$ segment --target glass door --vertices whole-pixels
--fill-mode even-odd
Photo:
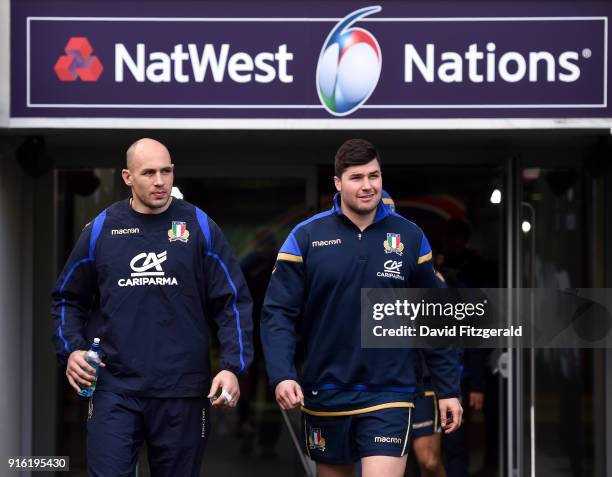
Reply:
[[[605,442],[604,409],[604,350],[580,349],[532,349],[523,350],[517,354],[519,373],[515,382],[521,392],[516,394],[518,407],[524,411],[518,415],[519,433],[517,452],[520,458],[516,467],[519,475],[563,477],[603,476],[605,460],[603,447]],[[518,174],[520,237],[517,242],[519,286],[532,288],[580,288],[603,287],[603,187],[599,172],[586,161],[560,158],[555,163],[525,160],[521,162]]]
[[[208,177],[178,177],[176,183],[186,200],[202,208],[220,226],[239,260],[253,299],[253,315],[255,350],[254,362],[246,376],[240,378],[241,396],[237,409],[220,411],[213,409],[211,416],[212,428],[205,455],[202,475],[240,475],[282,477],[303,475],[302,464],[289,428],[268,385],[259,333],[261,310],[267,287],[279,248],[293,227],[308,215],[306,196],[307,182],[306,178]],[[213,342],[212,363],[218,362],[218,344]],[[216,331],[210,334],[216,338]]]

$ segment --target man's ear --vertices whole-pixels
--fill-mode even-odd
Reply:
[[[129,169],[123,169],[122,172],[122,177],[124,181],[127,186],[132,186],[132,177],[130,172]]]
[[[341,180],[338,176],[334,176],[334,184],[338,192],[341,192]]]

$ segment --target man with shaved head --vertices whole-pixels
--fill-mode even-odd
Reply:
[[[128,148],[122,178],[131,191],[131,197],[111,205],[85,227],[62,272],[53,293],[54,345],[59,361],[65,366],[68,382],[77,391],[96,383],[95,392],[90,400],[87,427],[88,474],[94,476],[134,476],[140,446],[146,441],[152,476],[199,476],[202,458],[209,431],[209,405],[221,408],[236,407],[240,394],[237,376],[245,373],[252,360],[252,303],[241,269],[219,227],[200,208],[171,196],[175,170],[168,149],[158,141],[146,138],[137,141]],[[95,334],[101,339],[103,361],[97,376],[84,358],[88,346],[84,329],[97,301],[101,325]],[[221,347],[218,373],[211,379],[208,320],[216,322]]]

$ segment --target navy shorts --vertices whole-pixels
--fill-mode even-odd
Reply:
[[[358,461],[363,457],[382,455],[400,457],[405,455],[410,448],[411,431],[413,411],[412,407],[392,407],[358,414],[338,416],[321,416],[304,413],[303,426],[303,435],[306,452],[314,461],[329,464],[350,464]]]
[[[438,400],[434,391],[427,391],[422,394],[418,394],[415,400],[415,407],[413,423],[413,438],[416,438],[431,435],[442,431],[439,416]]]
[[[87,422],[87,456],[88,476],[113,477],[134,476],[140,447],[146,440],[150,470],[152,476],[182,477],[199,476],[203,454],[210,430],[209,400],[205,397],[189,398],[140,398],[121,395],[112,392],[97,390],[90,402],[90,415]]]

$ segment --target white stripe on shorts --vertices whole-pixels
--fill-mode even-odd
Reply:
[[[411,427],[411,420],[412,408],[408,408],[409,412],[407,429],[404,441],[404,444],[400,457],[404,457],[403,456],[405,452],[408,440]]]

